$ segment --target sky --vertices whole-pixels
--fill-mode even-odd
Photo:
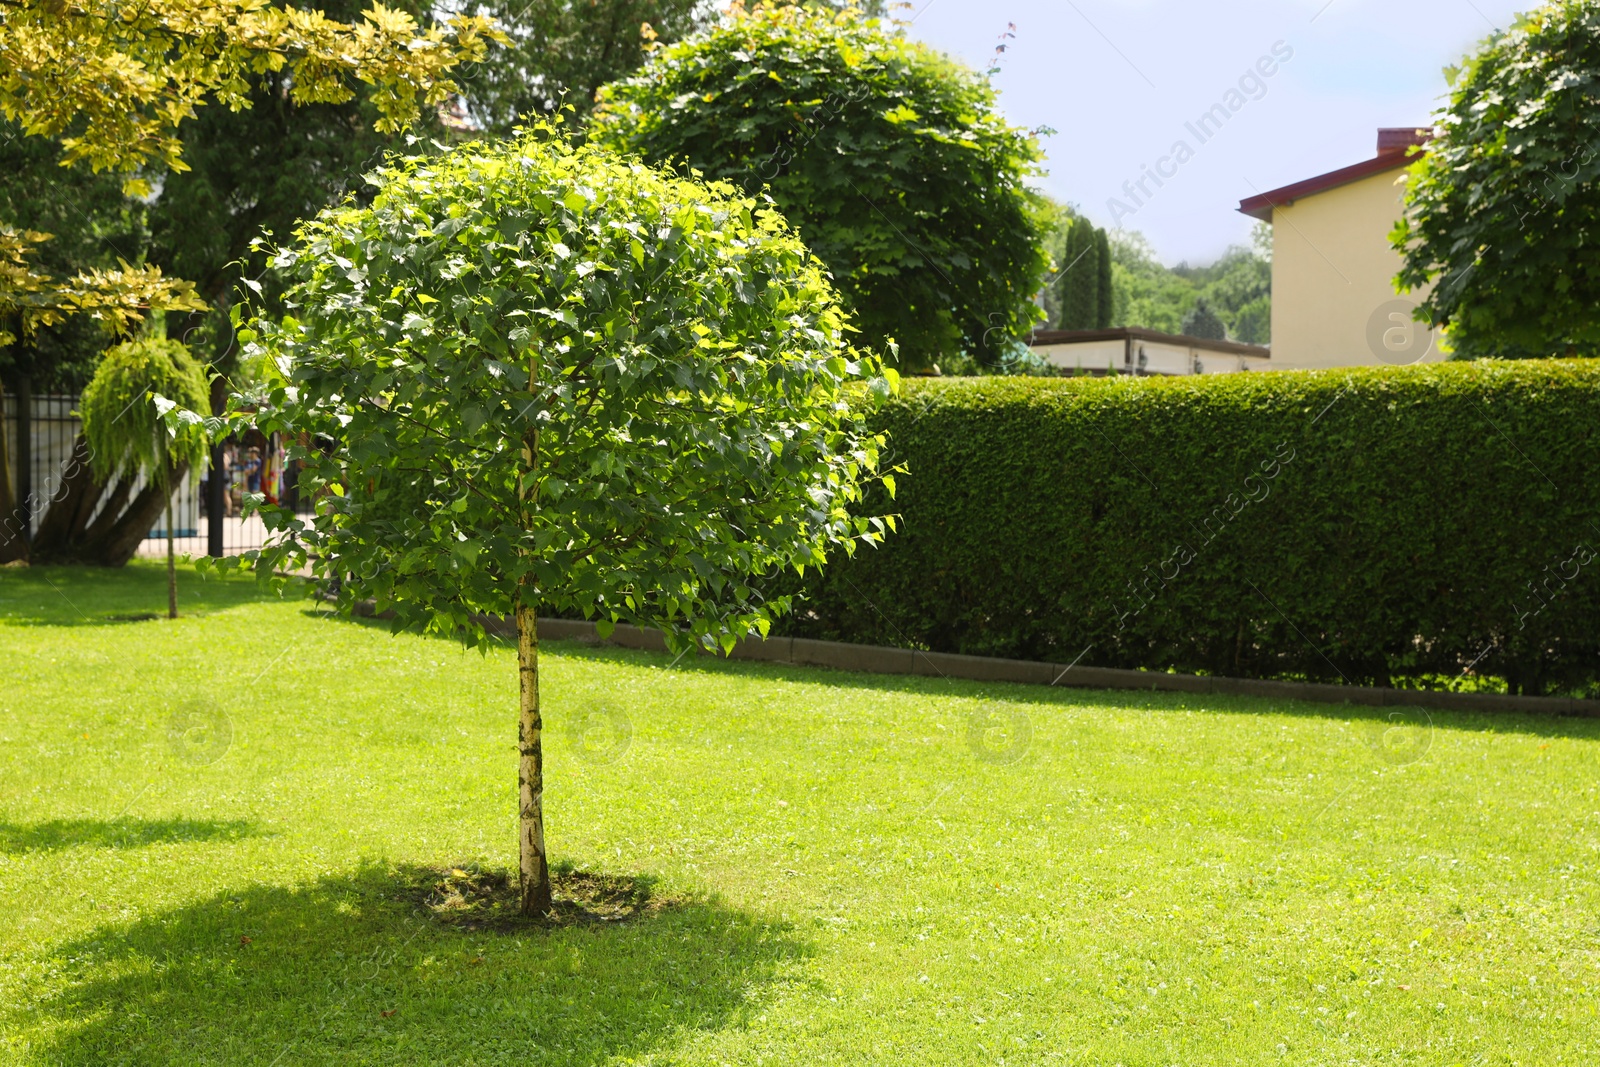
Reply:
[[[1042,139],[1048,172],[1039,184],[1050,196],[1076,206],[1098,225],[1141,231],[1166,264],[1211,262],[1231,244],[1247,244],[1254,221],[1236,212],[1239,200],[1374,156],[1377,128],[1425,125],[1448,89],[1443,71],[1532,4],[1490,0],[919,0],[899,17],[910,20],[910,35],[983,71],[996,64],[996,45],[1007,45],[993,79],[1004,115],[1015,125],[1055,129]],[[1188,127],[1217,102],[1238,109],[1203,142]],[[1135,183],[1162,158],[1167,177],[1159,187],[1147,179],[1137,204],[1123,183]],[[1193,154],[1173,153],[1181,139]]]

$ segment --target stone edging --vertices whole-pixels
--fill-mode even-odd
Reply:
[[[902,674],[1099,689],[1123,689],[1249,696],[1371,706],[1402,706],[1474,711],[1510,711],[1600,717],[1600,700],[1479,693],[1456,693],[1189,675],[1078,666],[891,648],[776,636],[766,640],[740,639],[729,658],[884,674]],[[539,619],[540,638],[598,641],[594,623],[579,620]],[[607,643],[630,648],[664,652],[666,646],[661,632],[619,624]],[[485,620],[495,632],[514,633],[507,620]]]

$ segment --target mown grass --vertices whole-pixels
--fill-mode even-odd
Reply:
[[[34,569],[0,571],[0,1062],[30,1064],[1184,1064],[1586,1064],[1599,1056],[1596,722],[1438,713],[1393,721],[1356,708],[886,678],[555,644],[545,646],[550,834],[556,857],[595,877],[648,886],[658,905],[626,921],[508,930],[439,920],[417,893],[439,868],[497,869],[513,864],[515,677],[509,650],[480,654],[321,615],[309,601],[266,599],[248,584],[185,577],[183,619],[107,623],[164,606],[161,569],[140,564],[121,572]]]

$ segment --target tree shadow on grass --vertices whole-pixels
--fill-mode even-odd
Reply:
[[[0,820],[0,854],[19,854],[60,850],[75,847],[110,848],[136,848],[160,843],[206,841],[234,841],[257,835],[259,831],[253,823],[243,820],[215,820],[118,818],[114,819],[57,819],[29,824],[21,824]]]
[[[665,902],[626,921],[494,930],[439,920],[418,893],[429,871],[371,865],[301,886],[253,886],[120,927],[105,927],[56,951],[64,990],[17,1015],[49,1064],[505,1064],[589,1065],[638,1058],[706,1032],[743,1024],[806,949],[787,928],[710,900]]]
[[[1200,708],[1220,714],[1278,715],[1366,722],[1382,728],[1398,722],[1451,730],[1521,733],[1545,737],[1600,739],[1600,719],[1528,712],[1457,710],[1404,705],[1378,706],[1278,698],[1148,690],[1094,689],[947,678],[936,675],[878,674],[696,654],[677,657],[669,653],[623,647],[578,639],[545,639],[540,646],[549,653],[644,668],[667,668],[686,673],[750,677],[834,688],[906,693],[921,696],[1003,701],[1042,707],[1094,705],[1110,709],[1159,711]],[[390,631],[390,622],[366,617],[340,615],[308,608],[304,614]],[[426,639],[452,640],[436,634]],[[500,639],[510,649],[515,643]]]
[[[1260,697],[1145,690],[1093,689],[947,678],[935,675],[877,674],[691,654],[675,660],[670,654],[574,640],[541,642],[541,646],[556,654],[648,668],[672,665],[673,671],[762,678],[836,688],[908,693],[936,698],[989,699],[1041,707],[1093,705],[1110,709],[1159,711],[1204,709],[1219,714],[1281,715],[1389,724],[1399,717],[1438,729],[1532,734],[1543,737],[1600,739],[1600,719],[1526,712],[1424,709],[1404,705],[1378,706]]]
[[[159,625],[168,610],[165,565],[136,560],[122,568],[75,566],[8,568],[0,570],[0,625],[60,626]],[[178,581],[180,615],[205,615],[274,597],[250,576],[200,576],[191,567],[179,566]],[[299,596],[304,583],[295,582],[285,596]]]

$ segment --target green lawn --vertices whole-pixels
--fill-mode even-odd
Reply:
[[[508,649],[479,653],[316,614],[309,601],[265,599],[249,584],[184,577],[184,619],[107,622],[165,605],[159,567],[123,571],[0,570],[0,1062],[7,1064],[1125,1064],[1517,1064],[1600,1063],[1599,723],[1435,713],[1432,725],[1391,725],[1358,708],[877,677],[553,644],[545,646],[550,832],[554,856],[596,875],[648,878],[660,906],[633,921],[507,933],[445,924],[417,904],[418,868],[514,863],[515,675]]]

